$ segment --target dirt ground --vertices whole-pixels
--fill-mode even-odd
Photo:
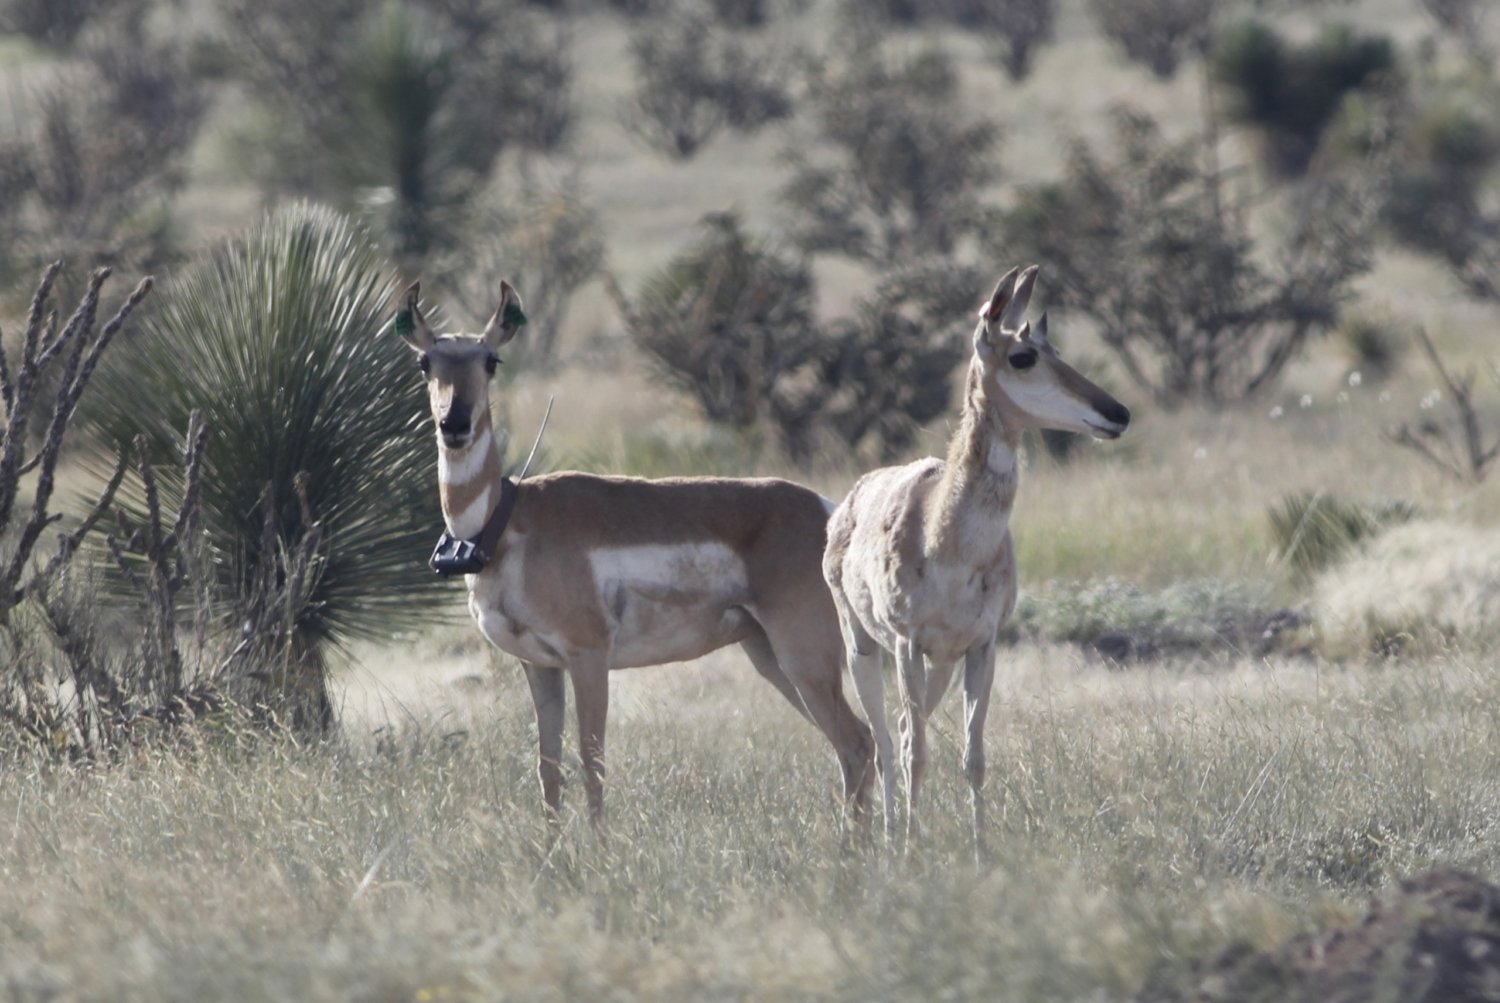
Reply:
[[[1277,1000],[1287,1003],[1469,1003],[1500,1000],[1500,889],[1470,873],[1440,868],[1404,881],[1373,901],[1365,915],[1356,922],[1294,937],[1275,951],[1257,951],[1246,945],[1233,945],[1183,979],[1162,979],[1137,997],[1138,1003],[1246,1003]]]

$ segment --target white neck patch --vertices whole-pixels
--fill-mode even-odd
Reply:
[[[453,513],[444,512],[444,518],[449,534],[457,538],[464,539],[473,538],[481,533],[491,511],[490,506],[492,494],[492,486],[487,484],[477,496],[461,512]]]
[[[1016,470],[1016,453],[1008,444],[998,437],[992,437],[989,446],[987,461],[988,468],[994,473],[1003,477],[1015,475]]]

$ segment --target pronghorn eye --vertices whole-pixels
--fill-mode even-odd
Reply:
[[[1008,360],[1012,368],[1019,370],[1025,370],[1034,366],[1037,360],[1037,352],[1034,350],[1025,350],[1008,356]]]
[[[419,355],[418,363],[421,371],[425,376],[430,370],[430,361],[429,357],[425,352]]]
[[[492,355],[487,356],[484,363],[486,371],[489,375],[494,375],[500,360],[497,355]]]

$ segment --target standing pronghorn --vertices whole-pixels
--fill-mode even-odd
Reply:
[[[984,729],[993,678],[996,633],[1013,611],[1017,593],[1016,565],[1008,521],[1017,488],[1017,453],[1021,432],[1028,427],[1051,427],[1116,439],[1128,425],[1129,410],[1060,360],[1048,340],[1045,314],[1034,331],[1022,321],[1038,270],[1034,265],[1019,276],[1012,268],[980,310],[960,426],[952,438],[946,462],[932,458],[874,471],[861,478],[830,520],[823,569],[841,613],[856,687],[875,733],[882,774],[887,837],[895,837],[895,780],[892,743],[886,721],[878,644],[895,653],[902,706],[903,769],[907,791],[908,844],[918,836],[916,805],[927,758],[925,721],[950,684],[957,660],[964,659],[964,700],[967,735],[964,770],[972,789],[975,846],[984,846]]]
[[[829,737],[841,764],[845,796],[857,819],[864,819],[873,773],[870,732],[849,707],[841,691],[844,656],[838,617],[819,565],[831,503],[809,489],[778,479],[679,478],[656,480],[566,472],[513,481],[505,477],[490,420],[488,393],[499,350],[526,322],[516,290],[502,281],[500,306],[481,335],[434,334],[418,308],[419,284],[412,284],[397,312],[396,330],[418,354],[438,435],[441,504],[447,530],[432,561],[435,571],[466,574],[470,610],[486,639],[522,662],[534,701],[539,743],[538,773],[546,807],[554,819],[560,807],[561,745],[565,706],[564,673],[572,680],[590,816],[602,820],[605,735],[610,670],[694,659],[731,643],[741,644],[756,669]]]

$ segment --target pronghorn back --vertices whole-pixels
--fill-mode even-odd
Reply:
[[[522,481],[521,493],[501,557],[472,583],[478,608],[520,609],[533,632],[572,637],[572,643],[609,648],[611,669],[692,659],[743,638],[752,618],[769,607],[789,605],[808,611],[804,646],[837,657],[839,638],[836,614],[819,566],[828,514],[823,499],[812,490],[778,479],[677,478],[653,480],[567,472]],[[489,638],[509,651],[508,633]],[[561,552],[550,542],[566,536],[570,545]]]

